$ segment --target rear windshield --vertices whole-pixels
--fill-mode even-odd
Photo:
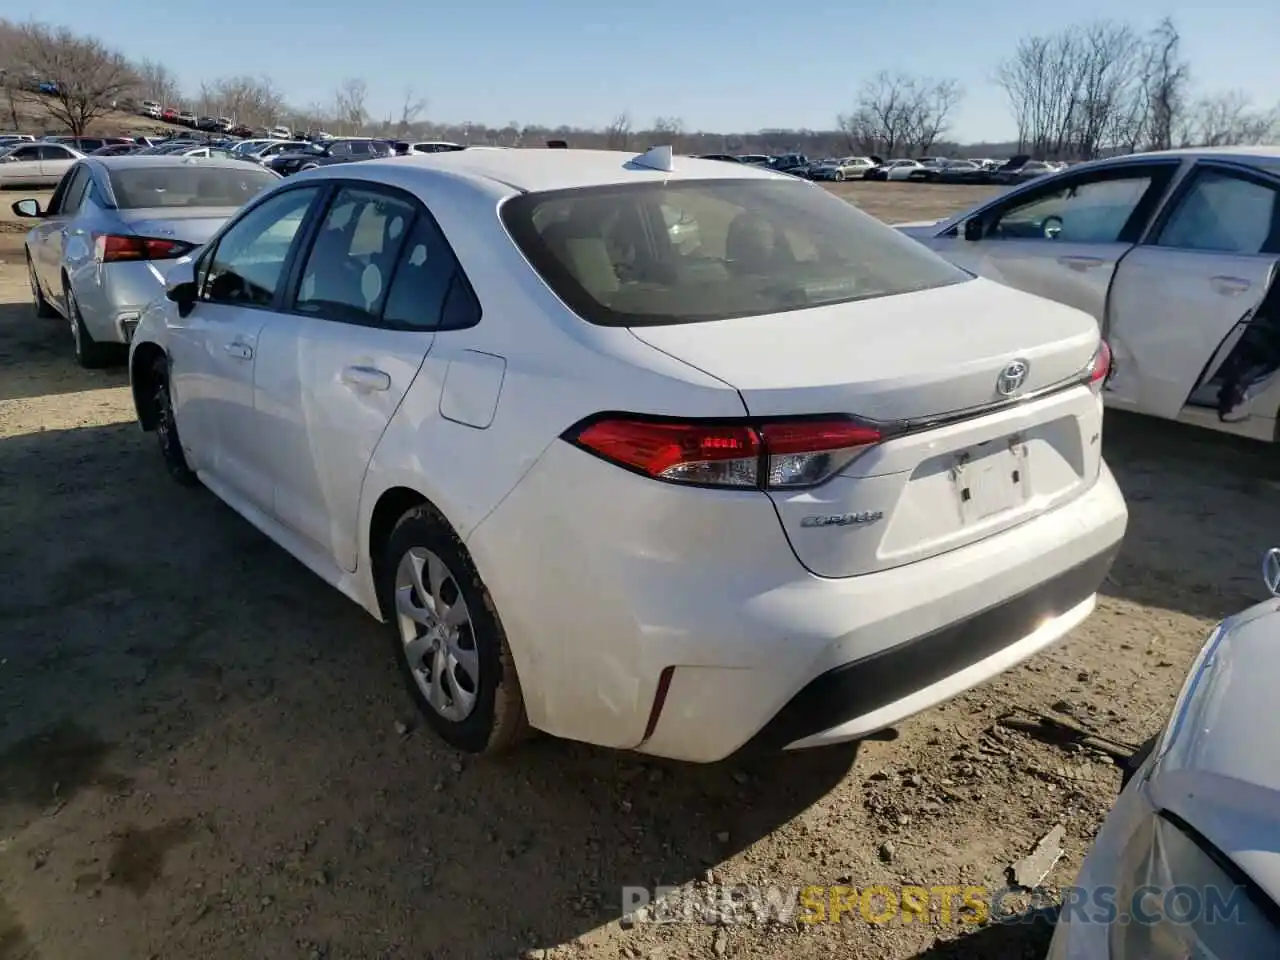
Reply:
[[[640,183],[523,194],[502,204],[502,218],[514,241],[555,293],[586,321],[602,325],[631,326],[719,320],[785,312],[928,289],[967,280],[971,276],[917,243],[815,185],[800,181],[715,179]]]
[[[197,161],[179,166],[167,167],[155,166],[110,170],[109,177],[117,205],[120,209],[163,207],[237,207],[280,180],[276,174],[246,162],[243,168],[201,166]]]

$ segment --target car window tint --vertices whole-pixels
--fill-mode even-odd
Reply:
[[[40,159],[45,160],[63,160],[70,159],[72,156],[66,148],[58,145],[44,145],[39,148],[40,152]]]
[[[455,273],[460,274],[454,257],[438,227],[430,217],[419,215],[402,252],[383,313],[384,321],[390,326],[418,329],[434,329],[441,326],[445,300]]]
[[[30,161],[39,159],[41,147],[21,147],[12,151],[9,155],[16,161]]]
[[[1199,173],[1160,232],[1156,245],[1193,250],[1248,254],[1280,251],[1268,248],[1277,215],[1277,190],[1256,182],[1213,170],[1206,170]]]
[[[1034,198],[1005,209],[990,231],[987,239],[1036,239],[1062,242],[1099,243],[1115,242],[1152,182],[1150,174],[1128,177],[1115,177],[1066,185],[1045,192],[1037,191]]]
[[[379,318],[392,280],[392,273],[416,213],[413,202],[392,197],[385,193],[354,188],[343,188],[335,197],[316,235],[304,267],[295,303],[298,310],[340,321],[373,322]]]
[[[311,203],[319,192],[318,188],[303,188],[285,191],[269,198],[246,214],[224,233],[210,259],[203,286],[203,296],[210,301],[268,307],[273,301],[291,245]]]

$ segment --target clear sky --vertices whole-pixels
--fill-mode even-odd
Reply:
[[[957,78],[968,92],[951,131],[961,140],[1004,139],[1014,134],[1002,94],[990,78],[1023,34],[1056,31],[1071,22],[1120,17],[1146,30],[1166,14],[1175,17],[1200,90],[1244,89],[1267,107],[1280,100],[1280,0],[1149,0],[1010,3],[1006,0],[813,0],[599,0],[469,0],[174,0],[162,3],[126,0],[5,0],[3,15],[13,19],[34,18],[93,34],[129,55],[165,61],[193,91],[202,80],[243,73],[270,75],[292,104],[327,103],[335,86],[346,76],[366,79],[373,115],[396,114],[408,84],[429,101],[425,119],[600,126],[625,109],[640,126],[659,116],[680,116],[687,130],[744,131],[774,127],[833,129],[836,115],[850,110],[861,82],[882,68]]]

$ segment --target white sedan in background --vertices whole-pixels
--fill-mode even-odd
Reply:
[[[1280,147],[1263,146],[1164,151],[1080,164],[1038,179],[946,220],[897,227],[967,270],[1093,314],[1114,353],[1114,369],[1103,394],[1110,406],[1271,441],[1277,439],[1280,405],[1280,201]]]
[[[20,200],[11,205],[16,215],[38,221],[26,236],[25,253],[34,304],[38,317],[62,317],[68,322],[77,362],[90,369],[121,360],[143,307],[164,291],[164,271],[170,264],[208,239],[242,204],[281,178],[271,171],[239,161],[160,156],[84,157],[67,173],[44,210],[35,199]]]
[[[388,625],[403,675],[426,720],[447,742],[467,751],[498,750],[534,728],[578,740],[693,761],[715,762],[740,749],[802,748],[860,738],[972,687],[1053,643],[1087,618],[1126,529],[1127,509],[1101,454],[1101,385],[1108,354],[1089,315],[969,275],[812,183],[739,164],[674,157],[667,146],[639,156],[601,151],[476,149],[331,166],[297,174],[259,197],[169,273],[169,294],[144,313],[131,348],[130,379],[141,427],[155,431],[166,469],[181,482],[204,484],[320,576]]]
[[[57,184],[77,160],[83,159],[84,153],[62,144],[38,142],[21,142],[0,148],[0,188],[19,186],[52,186]]]
[[[1047,960],[1227,960],[1280,957],[1280,749],[1272,718],[1280,674],[1280,551],[1272,550],[1264,563],[1264,578],[1272,598],[1222,622],[1214,629],[1190,670],[1164,730],[1140,750],[1139,761],[1084,862],[1074,886],[1079,895],[1066,897]]]

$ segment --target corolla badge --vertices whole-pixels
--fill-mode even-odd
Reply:
[[[859,512],[829,515],[815,515],[807,516],[801,519],[800,526],[804,528],[827,527],[835,526],[839,527],[870,524],[882,519],[884,515],[882,511],[863,511]]]
[[[1011,397],[1017,394],[1026,382],[1029,372],[1029,362],[1022,359],[1015,359],[1007,364],[1001,372],[997,379],[996,386],[997,393],[1005,397]]]

